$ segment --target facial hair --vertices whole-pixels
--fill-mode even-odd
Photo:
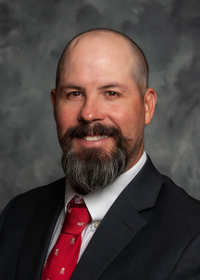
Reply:
[[[89,124],[81,124],[75,127],[69,128],[65,134],[61,142],[61,146],[63,151],[62,164],[63,169],[72,186],[76,189],[78,193],[85,194],[97,191],[114,182],[118,176],[119,176],[126,170],[128,161],[130,156],[129,151],[129,140],[123,136],[121,130],[115,127],[102,125],[103,124],[97,123],[92,126]],[[77,152],[73,149],[72,139],[76,138],[83,138],[89,135],[93,135],[113,137],[116,142],[111,151],[107,152],[102,148],[83,148]]]

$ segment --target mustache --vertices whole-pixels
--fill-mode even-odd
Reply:
[[[69,139],[78,138],[83,138],[89,135],[90,136],[101,136],[105,135],[109,137],[113,137],[119,145],[123,142],[124,144],[132,140],[125,137],[124,137],[120,129],[116,127],[112,126],[102,125],[104,124],[98,123],[94,124],[94,125],[82,123],[77,126],[71,127],[67,130],[63,137],[61,145],[65,146],[66,141],[69,141]]]

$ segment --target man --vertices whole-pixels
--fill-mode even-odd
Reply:
[[[49,185],[35,189],[13,199],[2,214],[0,226],[0,279],[34,280],[39,279],[65,279],[65,268],[61,268],[59,278],[46,278],[46,261],[50,268],[51,251],[56,256],[58,251],[52,250],[60,236],[60,232],[65,213],[71,211],[67,206],[70,201],[85,203],[90,215],[91,220],[81,234],[82,241],[76,267],[70,279],[74,280],[87,279],[134,279],[139,280],[178,279],[183,280],[200,279],[200,203],[189,196],[168,178],[157,171],[144,151],[144,126],[149,124],[153,116],[156,102],[156,93],[152,88],[148,88],[148,68],[145,57],[139,47],[127,37],[117,32],[103,29],[99,29],[86,32],[74,38],[65,49],[60,59],[57,71],[56,88],[51,91],[51,100],[53,105],[59,141],[63,151],[62,164],[66,177]],[[65,252],[67,257],[71,252]]]

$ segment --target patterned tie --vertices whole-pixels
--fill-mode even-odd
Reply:
[[[41,280],[56,280],[61,279],[65,280],[69,280],[75,268],[77,263],[81,245],[81,234],[86,225],[91,221],[90,215],[84,203],[78,204],[71,200],[69,204],[61,232],[57,241],[50,254],[44,267],[42,276]]]

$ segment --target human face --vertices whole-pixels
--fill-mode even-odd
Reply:
[[[143,139],[144,127],[151,119],[149,101],[153,97],[148,90],[143,99],[132,76],[132,69],[133,57],[125,40],[115,35],[108,36],[93,38],[78,38],[70,47],[65,56],[65,62],[57,90],[52,90],[51,98],[54,108],[54,114],[57,125],[58,137],[61,144],[64,135],[69,128],[77,126],[82,123],[88,124],[92,126],[97,123],[107,126],[111,126],[120,129],[123,136],[129,140],[129,144],[128,151],[131,156],[127,168],[128,169],[135,164],[140,157],[143,151]],[[109,154],[116,144],[114,137],[100,137],[91,134],[83,138],[73,138],[72,145],[75,152],[79,152],[83,149],[100,148],[104,151]]]

